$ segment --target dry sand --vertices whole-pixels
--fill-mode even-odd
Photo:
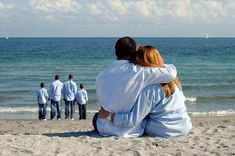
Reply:
[[[37,155],[105,155],[133,155],[137,156],[142,155],[144,156],[149,155],[184,155],[188,156],[193,155],[228,155],[235,156],[235,116],[223,116],[225,117],[214,116],[206,117],[201,116],[199,117],[192,117],[193,125],[193,129],[189,136],[185,137],[171,138],[166,139],[160,138],[155,138],[147,136],[138,138],[106,137],[102,137],[93,132],[93,128],[91,124],[91,119],[86,120],[65,121],[63,120],[59,121],[17,120],[0,120],[0,155],[7,156],[18,155],[16,156]]]

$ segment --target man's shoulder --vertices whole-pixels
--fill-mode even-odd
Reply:
[[[66,85],[64,86],[68,85],[69,81],[65,81],[64,83],[63,81],[63,85]]]
[[[77,92],[78,95],[82,93],[82,90],[79,89]]]
[[[47,89],[43,88],[41,89],[43,92],[47,92]]]
[[[58,81],[59,84],[63,86],[63,83],[60,81]]]
[[[76,86],[76,82],[75,81],[71,81],[71,83],[75,86]]]
[[[105,68],[101,71],[99,73],[97,77],[101,77],[103,76],[110,75],[118,73],[126,72],[133,69],[134,64],[129,62],[125,62],[123,63],[119,63],[121,64],[115,63],[114,63],[111,65]]]
[[[87,92],[84,88],[82,91],[83,93],[87,93]]]

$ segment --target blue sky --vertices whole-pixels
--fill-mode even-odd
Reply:
[[[138,37],[205,37],[207,33],[211,37],[235,37],[235,0],[0,0],[0,36],[3,37],[7,36],[24,37],[105,37],[117,37],[126,35]]]

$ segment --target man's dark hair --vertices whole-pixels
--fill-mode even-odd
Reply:
[[[84,87],[84,85],[82,84],[80,84],[80,89],[83,89]]]
[[[55,75],[55,80],[59,80],[60,78],[60,76],[59,75]]]
[[[44,82],[41,82],[40,85],[41,88],[44,88],[45,86]]]
[[[125,36],[127,37],[123,37],[119,39],[118,40],[116,43],[115,47],[115,51],[117,58],[129,58],[136,52],[136,48],[137,46],[135,41],[131,37]]]
[[[71,74],[69,74],[69,80],[72,79],[73,79],[73,75]]]

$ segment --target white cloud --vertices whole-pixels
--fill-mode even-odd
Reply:
[[[9,1],[5,0],[0,0],[0,21],[6,25],[13,25],[17,24],[27,26],[28,23],[36,23],[39,25],[42,32],[46,31],[50,33],[51,29],[47,29],[48,24],[61,30],[71,30],[71,32],[75,31],[67,27],[80,28],[76,31],[83,34],[87,33],[89,34],[94,33],[96,34],[110,32],[110,34],[127,33],[130,31],[134,34],[140,32],[151,34],[155,32],[169,35],[176,35],[177,33],[181,36],[183,31],[183,33],[199,34],[199,31],[213,31],[230,34],[233,34],[235,22],[235,0],[17,0],[13,0]],[[94,31],[100,27],[105,31]],[[16,26],[16,30],[22,28]],[[0,32],[5,30],[7,29],[1,29]]]
[[[34,10],[40,11],[44,13],[50,14],[56,12],[61,13],[62,17],[64,12],[68,15],[76,13],[80,15],[79,18],[80,21],[89,19],[89,21],[98,21],[96,22],[105,21],[107,22],[112,21],[120,21],[131,20],[135,21],[144,20],[160,20],[164,21],[165,17],[183,20],[189,23],[197,23],[203,22],[210,23],[222,20],[231,17],[235,17],[235,0],[228,0],[224,1],[220,0],[101,0],[97,1],[67,0],[30,0],[30,4]]]
[[[0,10],[6,10],[10,9],[15,8],[15,4],[7,3],[0,2]]]
[[[105,14],[105,17],[108,21],[115,22],[119,21],[118,17],[112,16],[114,15]]]
[[[123,0],[106,0],[105,3],[107,3],[108,7],[112,8],[110,9],[118,13],[119,14],[126,14],[127,11],[127,7],[125,3],[123,2],[121,1]]]
[[[98,6],[100,4],[92,4],[88,6],[90,13],[96,15],[100,15],[102,12],[101,8]]]
[[[142,14],[144,16],[150,16],[151,12],[151,6],[147,4],[150,4],[146,2],[147,3],[143,2],[140,2],[136,3],[137,10],[141,13],[139,14]]]
[[[135,10],[136,10],[136,14],[140,14],[144,17],[146,17],[150,16],[156,19],[162,18],[163,21],[165,17],[175,18],[176,19],[180,19],[182,18],[186,20],[197,22],[210,22],[220,20],[223,18],[231,16],[232,12],[230,10],[230,14],[227,13],[228,8],[226,7],[231,5],[226,3],[230,3],[234,5],[234,1],[223,2],[218,0],[166,0],[144,0],[134,1],[132,0],[127,3],[128,8],[128,12]],[[140,15],[140,17],[138,18],[142,18]]]
[[[73,0],[31,0],[30,3],[31,6],[35,9],[40,11],[49,12],[61,12],[65,13],[76,12],[81,8],[81,6],[77,1]]]
[[[51,23],[57,22],[56,21],[56,17],[53,15],[46,15],[48,16],[40,17],[43,19]]]
[[[87,3],[83,7],[85,11],[86,6],[88,9],[89,7],[89,12],[91,15],[92,16],[88,18],[90,22],[91,18],[93,18],[92,22],[96,20],[96,17],[99,22],[109,21],[114,22],[120,21],[119,20],[119,18],[125,14],[127,10],[127,9],[124,3],[120,0],[101,0],[97,2]]]

